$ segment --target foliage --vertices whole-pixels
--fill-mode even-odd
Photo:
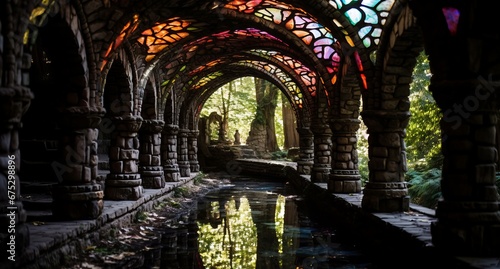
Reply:
[[[369,180],[368,157],[368,142],[367,138],[368,138],[366,125],[361,120],[360,127],[357,133],[358,143],[357,141],[358,163],[358,168],[361,178],[362,184],[364,185]]]
[[[234,140],[233,134],[238,130],[241,136],[242,144],[247,139],[252,121],[258,112],[255,91],[254,77],[243,77],[232,81],[230,83],[234,83],[235,86],[231,92],[231,99],[228,98],[229,90],[229,83],[224,85],[219,89],[215,91],[205,103],[201,112],[201,116],[209,116],[211,112],[216,112],[221,116],[223,112],[222,100],[230,102],[225,105],[231,109],[228,112],[228,140]],[[277,101],[276,106],[275,123],[277,143],[281,148],[284,142],[283,131],[283,126],[281,102]],[[211,137],[215,140],[218,140],[217,132],[213,132]],[[264,122],[265,120],[262,114],[259,118]],[[282,98],[280,94],[278,98]]]
[[[436,208],[437,202],[441,195],[440,181],[441,179],[441,170],[437,168],[432,168],[427,170],[413,170],[409,171],[406,175],[408,180],[409,188],[408,187],[409,194],[413,203],[430,208]]]
[[[187,187],[181,186],[183,187],[178,187],[174,189],[174,192],[173,196],[177,198],[183,197],[187,197],[187,196],[189,192],[189,191]]]
[[[428,90],[431,75],[428,60],[423,52],[418,56],[416,65],[413,73],[412,82],[410,86],[410,110],[411,116],[405,140],[407,144],[407,159],[410,164],[423,161],[434,160],[438,160],[441,153],[441,134],[439,126],[439,122],[442,116],[441,112],[437,106],[431,94]],[[439,162],[435,162],[432,168],[439,168],[442,164]]]
[[[273,160],[286,160],[287,158],[288,151],[286,150],[279,150],[281,151],[276,151],[271,153],[272,159]]]

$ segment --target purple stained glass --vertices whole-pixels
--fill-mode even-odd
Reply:
[[[457,31],[458,22],[459,22],[460,13],[458,9],[451,7],[443,7],[442,10],[443,13],[447,23],[448,29],[451,35],[455,35]]]

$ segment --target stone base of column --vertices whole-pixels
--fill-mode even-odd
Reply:
[[[178,161],[178,165],[181,178],[182,177],[189,177],[191,172],[190,168],[190,164],[189,161]]]
[[[166,182],[176,182],[180,181],[180,177],[179,168],[177,165],[170,165],[168,166],[164,165],[163,168],[165,179]]]
[[[53,216],[57,219],[81,220],[88,219],[95,219],[101,215],[103,207],[103,200],[104,194],[102,190],[102,186],[99,184],[91,184],[87,185],[62,185],[54,186],[52,190],[53,194],[52,210]]]
[[[143,195],[142,178],[141,180],[140,174],[108,174],[106,179],[105,196],[106,200],[136,200],[142,197]]]
[[[325,167],[314,165],[312,168],[311,177],[311,181],[317,183],[327,183],[329,179],[329,176],[331,168],[330,167],[325,165]]]
[[[190,168],[191,172],[199,172],[200,170],[200,166],[198,161],[190,161]]]
[[[373,183],[368,182],[363,190],[362,207],[363,209],[370,212],[401,212],[409,210],[410,198],[408,195],[407,185],[405,182]]]
[[[357,170],[332,170],[329,177],[328,186],[328,190],[333,193],[360,193],[362,185],[361,182],[361,177]]]
[[[162,166],[143,166],[139,168],[141,174],[142,182],[142,186],[146,189],[159,189],[165,187],[165,179],[164,175],[163,168]]]
[[[314,163],[311,159],[311,161],[297,161],[297,170],[299,174],[304,175],[311,175],[312,171],[312,168]]]
[[[500,253],[500,242],[498,239],[500,235],[500,212],[498,208],[498,204],[493,202],[459,202],[439,201],[436,212],[438,218],[437,222],[432,223],[431,228],[432,240],[434,245],[455,255],[496,256]]]

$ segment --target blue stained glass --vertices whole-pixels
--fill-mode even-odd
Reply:
[[[343,4],[346,5],[350,4],[352,2],[357,0],[342,0]]]
[[[365,21],[365,23],[376,24],[378,23],[378,16],[376,12],[371,9],[370,9],[366,7],[361,7],[361,8],[364,12],[366,16]]]
[[[372,33],[372,37],[380,37],[381,35],[382,29],[380,28],[375,28]]]
[[[306,27],[306,29],[313,29],[322,28],[323,26],[317,23],[309,23]]]
[[[377,11],[387,11],[391,10],[392,7],[394,3],[394,0],[387,0],[380,2],[380,3],[376,8]]]
[[[322,36],[321,32],[317,30],[311,30],[310,33],[312,33],[314,36],[314,38],[318,38]]]
[[[381,1],[379,0],[364,0],[361,2],[361,6],[362,5],[370,7],[373,7],[379,3]]]
[[[348,18],[353,26],[357,24],[361,19],[362,17],[362,13],[358,10],[354,8],[351,9],[345,12],[346,17]]]
[[[358,34],[361,39],[363,38],[372,30],[372,26],[366,26],[362,28],[358,31]]]

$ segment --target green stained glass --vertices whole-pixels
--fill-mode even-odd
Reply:
[[[348,18],[352,25],[356,25],[362,18],[362,13],[358,10],[356,8],[352,8],[345,12],[346,17]]]
[[[371,41],[369,37],[368,37],[364,39],[363,38],[363,42],[364,46],[368,48],[371,44]]]
[[[380,37],[381,35],[382,29],[378,28],[375,28],[372,33],[372,37]]]
[[[365,18],[365,23],[373,24],[377,24],[378,22],[378,16],[376,12],[371,9],[370,9],[366,7],[361,7],[361,8],[364,12],[366,17]]]

